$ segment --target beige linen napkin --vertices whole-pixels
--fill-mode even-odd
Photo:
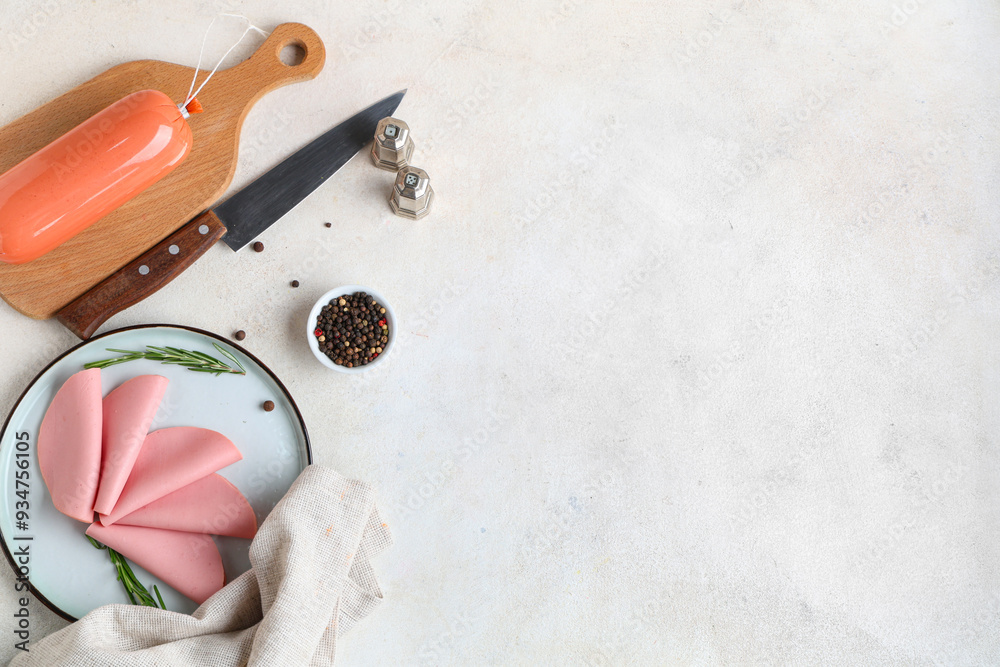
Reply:
[[[383,598],[368,559],[390,545],[390,536],[375,507],[373,489],[365,483],[345,478],[331,469],[312,464],[302,472],[292,487],[265,520],[250,547],[251,569],[225,586],[190,615],[139,606],[112,603],[94,610],[78,621],[30,646],[30,652],[18,654],[10,664],[15,667],[97,666],[234,666],[238,665],[295,666],[333,665],[337,638],[376,607]]]

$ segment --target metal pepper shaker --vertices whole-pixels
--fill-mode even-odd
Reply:
[[[383,119],[378,123],[370,154],[374,164],[380,168],[393,171],[397,171],[407,166],[414,150],[414,145],[406,122],[390,117]]]
[[[422,169],[412,166],[408,166],[403,168],[397,173],[389,203],[395,214],[415,220],[422,218],[428,213],[434,193],[431,187],[427,173]]]

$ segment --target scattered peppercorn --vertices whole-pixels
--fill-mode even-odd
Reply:
[[[258,253],[263,251],[264,249],[264,245],[262,242],[258,241],[252,245],[254,251],[258,252]]]
[[[268,400],[263,403],[263,408],[266,412],[270,412],[274,410],[275,406],[274,402],[270,400]]]
[[[237,341],[241,341],[245,339],[246,335],[245,331],[241,330],[239,330],[235,332],[234,337]]]
[[[376,319],[374,313],[384,314],[386,309],[371,296],[363,291],[336,297],[323,307],[317,317],[314,335],[318,341],[320,350],[328,356],[335,364],[350,368],[367,365],[376,359],[383,351],[391,334],[386,316]]]
[[[328,222],[327,222],[323,224],[325,225],[324,226],[328,228],[332,227],[332,223]]]
[[[292,288],[296,288],[299,287],[299,283],[300,284],[298,280],[294,280],[292,281],[291,282],[291,286]]]

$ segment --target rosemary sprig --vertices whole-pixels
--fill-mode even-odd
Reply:
[[[235,364],[235,368],[220,360],[202,352],[171,347],[146,346],[146,351],[136,351],[108,348],[107,351],[118,353],[123,356],[87,363],[83,367],[87,369],[102,368],[141,359],[146,359],[172,365],[180,365],[192,371],[210,373],[217,376],[226,373],[246,375],[246,372],[235,356],[216,343],[213,343],[214,347],[229,360]]]
[[[117,579],[121,582],[132,604],[167,609],[156,584],[153,585],[153,590],[157,595],[155,600],[152,595],[137,578],[127,561],[122,555],[109,547],[98,542],[87,534],[87,538],[96,549],[107,549],[110,558],[118,573]]]

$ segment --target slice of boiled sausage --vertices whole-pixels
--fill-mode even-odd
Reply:
[[[94,510],[105,515],[112,511],[129,476],[165,392],[168,382],[167,378],[156,375],[142,375],[130,379],[108,394],[103,401],[103,443],[101,476]]]
[[[103,526],[95,521],[87,530],[86,535],[109,547],[161,579],[182,594],[200,604],[224,586],[225,576],[220,553],[212,538],[205,534],[193,533],[134,526]]]
[[[175,427],[157,430],[148,434],[137,457],[129,477],[112,513],[100,515],[100,521],[104,526],[112,525],[124,516],[179,489],[242,459],[240,452],[228,438],[212,430],[194,427]]]
[[[38,435],[37,453],[40,471],[57,510],[73,518],[90,524],[94,519],[94,504],[98,489],[101,459],[102,406],[100,369],[89,369],[77,373],[70,377],[58,391],[43,418]]]
[[[182,531],[231,536],[250,539],[254,537],[257,529],[256,517],[252,508],[241,492],[230,482],[219,474],[212,474],[179,489],[119,519],[115,525],[129,525],[153,527]]]

